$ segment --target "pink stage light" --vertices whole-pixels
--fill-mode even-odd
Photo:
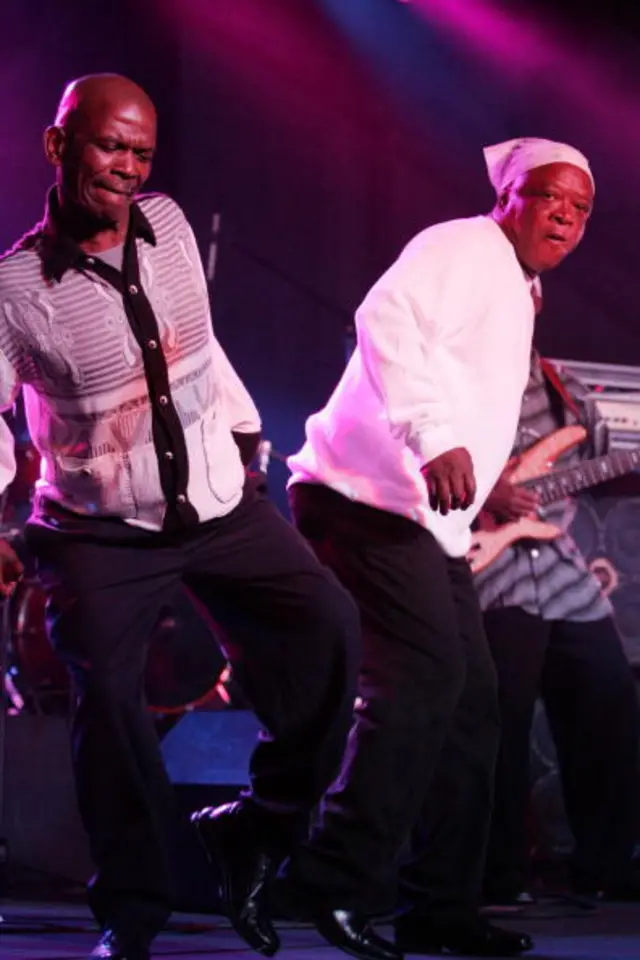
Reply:
[[[635,168],[640,160],[640,115],[637,73],[625,75],[619,59],[612,61],[605,51],[588,47],[551,20],[513,9],[494,0],[413,0],[412,7],[426,22],[439,29],[452,40],[464,46],[471,55],[484,62],[494,73],[503,74],[506,81],[539,83],[565,106],[572,106],[583,123],[601,135],[604,148],[613,146],[617,157]],[[621,157],[619,147],[620,132],[624,130],[625,152]]]

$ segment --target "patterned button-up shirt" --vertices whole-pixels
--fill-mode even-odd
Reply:
[[[593,621],[611,615],[611,603],[603,594],[598,579],[589,569],[576,544],[568,532],[575,515],[576,502],[568,498],[540,510],[541,517],[561,528],[565,532],[555,540],[544,542],[518,542],[503,552],[492,565],[474,578],[483,610],[516,606],[547,620]],[[544,437],[566,424],[575,424],[578,419],[548,384],[543,374],[538,355],[533,353],[530,379],[524,395],[514,454],[520,454]],[[587,399],[587,389],[566,371],[559,371],[560,378],[575,401],[581,414],[581,421],[589,433],[588,440],[579,448],[568,452],[558,462],[558,467],[569,466],[580,461],[607,452],[608,434],[593,402]]]
[[[180,208],[165,195],[143,195],[133,207],[120,270],[98,255],[84,254],[70,239],[50,228],[56,221],[56,193],[51,191],[44,221],[0,260],[0,409],[9,409],[22,386],[30,435],[42,458],[42,474],[36,490],[33,518],[45,517],[56,504],[72,516],[111,518],[152,531],[201,522],[228,513],[240,500],[246,475],[234,434],[255,434],[261,429],[257,410],[213,333],[207,287],[194,235]],[[10,483],[14,472],[13,437],[0,417],[0,491]]]

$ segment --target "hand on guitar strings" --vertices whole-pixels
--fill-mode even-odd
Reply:
[[[539,503],[539,498],[535,493],[526,487],[514,484],[509,480],[513,468],[509,467],[504,471],[486,501],[485,510],[489,511],[498,520],[504,522],[517,521],[523,517],[535,514]]]
[[[473,504],[476,493],[476,484],[473,464],[469,453],[465,448],[459,447],[445,452],[432,460],[423,467],[421,471],[427,485],[430,505],[433,510],[445,515],[451,510],[466,509]]]

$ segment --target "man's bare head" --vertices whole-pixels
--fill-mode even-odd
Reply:
[[[121,75],[108,73],[85,76],[70,82],[65,89],[58,106],[54,125],[70,130],[89,115],[102,111],[103,107],[135,102],[155,116],[155,108],[152,101],[143,89],[131,80]]]
[[[149,175],[156,142],[156,113],[154,105],[145,91],[128,78],[113,74],[96,74],[75,80],[66,87],[57,110],[55,122],[45,133],[45,151],[48,159],[58,169],[58,185],[61,204],[80,210],[100,223],[126,226],[131,202]]]

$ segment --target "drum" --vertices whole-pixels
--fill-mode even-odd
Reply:
[[[45,627],[45,593],[36,579],[23,579],[17,585],[12,597],[5,601],[7,608],[4,613],[5,642],[8,646],[7,662],[8,666],[7,691],[15,708],[19,710],[23,707],[30,711],[51,714],[68,713],[70,705],[70,683],[66,668],[57,656],[48,640]]]
[[[188,592],[180,591],[171,605],[163,609],[150,639],[145,676],[146,695],[149,709],[156,714],[176,714],[206,704],[212,709],[227,706],[228,698],[225,685],[231,673],[211,627],[196,611]],[[46,600],[44,590],[37,579],[24,579],[18,584],[5,613],[5,627],[7,634],[9,667],[6,682],[7,693],[15,708],[46,713],[68,714],[71,700],[70,682],[66,668],[53,649],[47,637],[45,615]]]
[[[145,685],[147,702],[152,712],[162,714],[179,713],[205,705],[210,709],[220,709],[229,705],[226,686],[230,679],[230,671],[219,643],[221,632],[200,610],[186,589],[180,589],[171,603],[163,609],[151,635],[145,673]]]
[[[16,473],[14,479],[5,492],[2,504],[2,523],[7,524],[23,524],[27,519],[31,511],[31,506],[35,484],[40,476],[40,468],[41,458],[34,446],[30,442],[16,446],[15,452],[16,464]]]

